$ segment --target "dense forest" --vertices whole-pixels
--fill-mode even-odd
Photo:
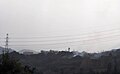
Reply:
[[[96,58],[95,55],[98,54],[98,53],[85,53],[84,56],[77,55],[75,56],[74,52],[64,51],[51,51],[53,50],[47,51],[40,51],[42,52],[38,54],[28,55],[18,54],[20,53],[16,52],[15,51],[8,54],[7,53],[7,58],[5,54],[3,56],[3,54],[1,55],[0,68],[0,74],[120,74],[120,49],[113,51],[108,51],[99,53],[99,54],[103,54],[102,55]]]

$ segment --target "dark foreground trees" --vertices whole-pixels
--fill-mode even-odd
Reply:
[[[34,74],[35,68],[31,68],[28,66],[24,66],[17,60],[13,59],[9,57],[8,53],[5,53],[1,55],[0,60],[0,74]]]

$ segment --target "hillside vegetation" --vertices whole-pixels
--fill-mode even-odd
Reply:
[[[16,52],[13,52],[9,54],[11,58],[18,59],[19,59],[20,62],[24,65],[30,66],[31,67],[36,68],[36,73],[34,74],[120,74],[120,49],[116,50],[115,50],[98,53],[85,53],[83,56],[79,55],[75,55],[75,53],[74,52],[64,51],[41,51],[41,53],[37,54],[30,55],[26,55],[20,54]]]

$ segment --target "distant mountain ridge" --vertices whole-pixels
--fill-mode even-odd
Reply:
[[[25,52],[33,52],[33,54],[35,54],[39,53],[39,52],[32,50],[28,49],[24,49],[19,51],[18,52],[22,54]]]
[[[0,54],[2,54],[5,49],[6,48],[0,47]],[[13,49],[9,48],[8,50],[10,53],[14,51]]]
[[[83,52],[73,51],[74,57],[77,56],[85,57],[89,57],[92,58],[97,59],[103,56],[107,56],[112,55],[114,56],[120,53],[120,49],[112,49],[114,50],[107,51],[96,53],[88,53],[84,51]]]

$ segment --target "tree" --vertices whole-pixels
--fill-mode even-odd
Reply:
[[[31,68],[28,66],[24,66],[17,60],[13,59],[9,57],[9,53],[4,53],[1,55],[0,62],[0,74],[34,74],[35,68]]]

